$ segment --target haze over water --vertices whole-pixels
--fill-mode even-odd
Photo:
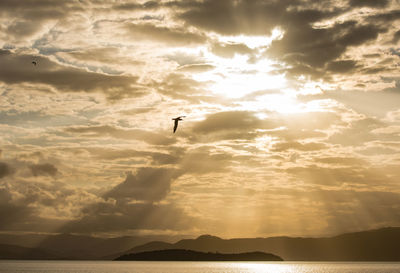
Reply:
[[[268,263],[258,262],[121,262],[99,261],[9,261],[0,261],[0,273],[18,273],[22,272],[41,273],[53,272],[64,273],[108,273],[108,272],[121,273],[218,273],[223,272],[226,273],[321,273],[396,273],[400,272],[400,263],[368,263],[362,262],[358,263],[326,262],[272,262]]]

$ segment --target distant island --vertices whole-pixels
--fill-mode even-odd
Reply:
[[[190,250],[178,249],[171,249],[167,250],[148,251],[144,252],[134,253],[123,255],[115,259],[119,261],[283,261],[282,258],[273,254],[261,252],[233,253],[229,254],[207,252],[202,252]]]

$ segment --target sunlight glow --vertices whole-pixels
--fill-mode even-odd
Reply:
[[[220,58],[209,52],[207,52],[206,56],[216,67],[214,70],[203,73],[199,73],[193,76],[195,80],[205,82],[211,82],[210,86],[210,90],[216,94],[220,94],[230,98],[238,98],[253,92],[256,91],[268,89],[283,88],[286,86],[286,80],[284,75],[276,75],[269,73],[273,70],[271,61],[264,59],[254,63],[248,63],[248,56],[236,55],[232,59]]]
[[[249,36],[245,35],[231,36],[218,36],[217,38],[220,42],[229,43],[239,43],[244,44],[250,48],[253,49],[267,46],[274,40],[280,39],[282,38],[284,34],[283,30],[279,28],[275,28],[270,36]]]

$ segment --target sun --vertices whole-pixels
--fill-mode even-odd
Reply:
[[[193,76],[195,80],[209,83],[209,90],[216,94],[225,96],[229,98],[239,98],[254,92],[257,91],[284,88],[287,86],[287,82],[283,74],[278,75],[273,73],[273,62],[266,59],[262,59],[253,63],[254,62],[249,62],[248,56],[242,55],[236,55],[232,58],[223,58],[209,53],[207,59],[216,67],[212,71],[208,71],[203,73],[199,73]]]
[[[270,111],[287,114],[301,112],[306,112],[314,110],[315,106],[308,105],[297,100],[298,94],[314,94],[320,92],[321,83],[311,85],[306,83],[302,89],[294,90],[289,81],[284,73],[277,73],[276,68],[278,64],[274,61],[267,58],[265,53],[271,42],[275,39],[279,39],[283,36],[283,32],[277,29],[271,36],[221,36],[215,37],[220,43],[240,44],[244,45],[253,50],[252,54],[235,53],[230,58],[220,56],[207,47],[201,49],[203,59],[213,67],[213,69],[192,74],[193,79],[203,83],[207,86],[207,90],[216,95],[224,97],[228,100],[233,101],[244,110],[261,111]]]

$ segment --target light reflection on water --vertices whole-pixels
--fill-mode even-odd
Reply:
[[[121,261],[117,262],[109,261],[9,261],[4,260],[0,262],[0,273],[66,273],[107,273],[111,272],[116,273],[400,273],[400,263],[343,263],[339,262],[335,263],[329,262],[273,262],[267,263],[259,262],[131,262]]]

